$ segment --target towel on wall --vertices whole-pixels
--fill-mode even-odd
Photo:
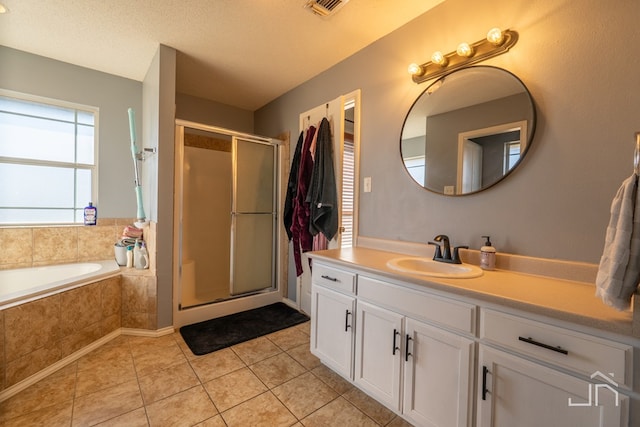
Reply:
[[[323,118],[318,128],[313,170],[307,200],[310,205],[310,223],[309,228],[312,235],[322,234],[329,240],[333,239],[338,229],[338,199],[334,167],[333,146],[330,124],[327,118]]]
[[[623,182],[612,202],[610,221],[607,228],[603,253],[600,262],[596,279],[596,296],[600,297],[604,303],[619,310],[626,310],[630,308],[631,298],[637,288],[640,277],[640,201],[638,195],[638,180],[635,174]]]
[[[301,132],[298,139],[295,150],[291,166],[288,182],[283,215],[284,226],[289,240],[291,240],[293,236],[291,228],[293,222],[294,206],[294,200],[297,194],[298,178],[298,173],[299,169],[301,152],[304,140],[304,132]]]

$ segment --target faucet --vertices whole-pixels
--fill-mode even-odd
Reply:
[[[460,264],[462,263],[459,256],[459,249],[463,248],[468,250],[468,246],[458,246],[453,248],[453,254],[451,251],[450,240],[448,236],[444,235],[438,235],[431,241],[427,244],[436,246],[434,254],[433,260],[448,263]],[[442,245],[439,243],[442,242]]]

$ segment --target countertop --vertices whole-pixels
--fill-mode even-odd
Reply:
[[[346,249],[332,249],[307,253],[310,257],[319,261],[323,260],[375,274],[406,283],[413,287],[423,287],[492,303],[589,327],[633,337],[640,337],[640,328],[634,328],[634,313],[630,311],[621,312],[605,305],[595,294],[595,288],[593,284],[519,273],[503,270],[485,271],[481,277],[462,279],[435,278],[421,275],[399,272],[388,267],[387,263],[390,259],[408,255],[372,249],[355,247]]]

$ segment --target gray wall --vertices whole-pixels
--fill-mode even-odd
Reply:
[[[204,99],[184,94],[177,93],[176,96],[176,118],[194,122],[233,130],[241,132],[252,133],[254,125],[253,118],[253,112]]]
[[[130,138],[127,109],[131,107],[139,114],[142,107],[142,83],[16,50],[0,46],[0,87],[14,91],[93,106],[99,108],[98,197],[96,201],[99,211],[99,217],[108,218],[132,218],[136,216],[136,201],[134,189],[134,175],[130,147]],[[137,127],[138,140],[141,140],[141,122],[138,116]]]
[[[640,56],[628,54],[624,50],[638,43],[637,18],[640,14],[640,3],[635,0],[604,2],[597,0],[498,0],[490,2],[448,1],[258,110],[255,116],[255,131],[260,134],[275,135],[287,129],[297,136],[298,113],[358,88],[362,89],[361,178],[371,175],[373,192],[360,194],[359,235],[413,242],[425,242],[440,233],[447,233],[456,245],[467,244],[476,249],[482,245],[481,235],[489,234],[499,251],[531,256],[598,263],[602,250],[611,201],[622,180],[631,174],[635,131],[640,131],[640,77]],[[494,26],[516,30],[520,40],[509,52],[484,62],[511,71],[527,85],[537,105],[538,123],[531,149],[520,168],[499,184],[480,194],[453,198],[430,193],[414,184],[402,166],[398,147],[403,120],[413,101],[426,86],[413,84],[406,70],[409,63],[427,61],[434,50],[453,51],[461,41],[473,42],[480,39]],[[470,13],[461,16],[459,12],[471,8]]]

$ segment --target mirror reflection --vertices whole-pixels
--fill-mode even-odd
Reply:
[[[412,179],[428,190],[444,195],[464,195],[478,192],[490,187],[503,179],[520,164],[530,145],[535,127],[535,111],[532,99],[526,87],[516,76],[505,70],[489,66],[475,66],[453,72],[435,81],[421,94],[410,109],[403,126],[400,146],[403,162]]]

